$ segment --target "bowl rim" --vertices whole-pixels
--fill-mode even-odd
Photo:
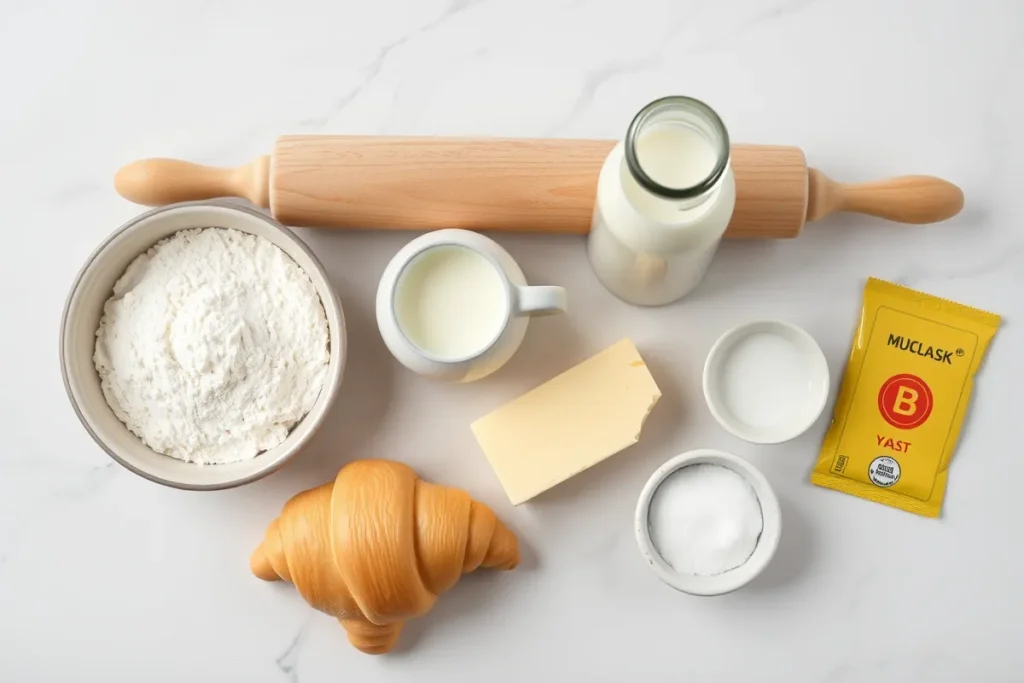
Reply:
[[[251,483],[280,469],[304,447],[322,424],[337,398],[337,389],[342,380],[347,358],[347,333],[345,317],[339,298],[321,262],[309,246],[287,227],[272,217],[255,208],[223,199],[179,202],[151,209],[128,220],[108,235],[89,255],[77,273],[68,292],[61,316],[58,350],[62,380],[66,394],[79,421],[96,444],[118,464],[135,474],[155,483],[180,490],[201,491],[225,490]],[[74,298],[86,273],[100,255],[114,240],[143,221],[161,213],[192,207],[212,207],[240,212],[263,221],[305,253],[327,286],[325,291],[317,290],[325,309],[333,311],[337,316],[342,346],[336,368],[330,369],[325,379],[322,391],[330,388],[320,413],[304,436],[280,457],[255,472],[238,478],[211,484],[191,484],[158,476],[137,467],[122,458],[92,428],[73,392],[65,359],[67,324]],[[331,338],[332,345],[338,341]]]
[[[782,531],[781,506],[770,483],[760,470],[744,458],[719,449],[703,448],[680,453],[662,464],[648,479],[639,497],[634,516],[634,530],[639,549],[645,560],[661,581],[680,592],[703,597],[727,594],[745,586],[758,576],[771,561],[778,547]],[[735,569],[713,576],[692,576],[673,569],[661,556],[653,542],[648,521],[650,505],[657,489],[670,475],[686,466],[704,463],[713,464],[729,468],[744,478],[754,490],[761,508],[763,524],[754,552],[746,562]],[[754,566],[745,576],[736,573],[739,567]],[[757,555],[763,546],[765,551]]]
[[[737,325],[726,331],[716,340],[706,357],[702,375],[702,389],[707,407],[717,422],[732,435],[749,443],[767,445],[787,442],[805,433],[819,418],[827,405],[831,384],[827,360],[818,342],[804,328],[781,319],[757,319]],[[719,402],[718,384],[715,372],[722,365],[725,352],[741,338],[763,330],[803,341],[804,346],[800,350],[803,357],[809,360],[815,373],[814,381],[819,385],[819,391],[813,402],[806,402],[807,414],[801,419],[795,419],[779,427],[790,427],[775,436],[762,435],[751,429],[729,414]],[[778,334],[779,328],[786,330],[786,336]]]

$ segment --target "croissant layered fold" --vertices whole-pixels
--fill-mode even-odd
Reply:
[[[452,587],[463,574],[481,567],[510,570],[519,564],[518,541],[486,505],[473,500],[465,491],[424,482],[405,464],[382,460],[355,461],[342,468],[333,482],[302,492],[287,502],[280,516],[269,525],[263,541],[251,557],[250,568],[257,577],[268,581],[289,580],[312,607],[338,619],[355,648],[374,655],[393,649],[405,621],[428,612],[440,594]]]

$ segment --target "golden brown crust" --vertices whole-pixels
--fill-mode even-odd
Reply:
[[[391,651],[406,619],[424,614],[433,606],[436,597],[454,585],[462,574],[481,567],[512,569],[519,563],[518,543],[514,534],[503,525],[486,505],[472,500],[465,491],[424,482],[405,464],[382,460],[354,461],[340,470],[334,482],[302,492],[287,502],[280,517],[269,524],[265,538],[249,560],[252,573],[263,580],[290,580],[310,606],[338,618],[353,645],[365,653],[377,654]]]

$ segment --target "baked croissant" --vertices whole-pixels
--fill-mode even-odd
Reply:
[[[280,517],[270,523],[263,541],[250,558],[251,571],[262,580],[289,580],[312,607],[338,619],[355,648],[370,654],[386,653],[392,649],[406,620],[427,613],[439,595],[455,584],[462,574],[481,566],[509,570],[519,563],[518,541],[486,505],[476,502],[465,491],[424,482],[405,464],[383,460],[354,461],[341,469],[334,481],[300,493],[286,503]]]

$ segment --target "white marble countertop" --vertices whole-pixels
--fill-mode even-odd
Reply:
[[[1024,89],[1024,13],[1018,0],[747,0],[731,2],[478,0],[96,3],[7,0],[0,7],[0,169],[7,220],[1,272],[5,390],[0,395],[0,680],[293,681],[481,680],[664,681],[1019,681],[1024,667],[1024,584],[1019,577],[1024,460],[1014,423],[1024,367],[1020,319],[1024,312]],[[850,216],[810,226],[798,241],[724,244],[700,290],[679,305],[649,311],[621,304],[596,283],[579,238],[501,237],[533,282],[563,283],[571,292],[571,315],[534,322],[519,354],[497,376],[470,386],[441,385],[411,375],[390,358],[376,330],[371,301],[388,257],[413,235],[299,231],[325,263],[344,303],[352,337],[343,396],[311,447],[282,471],[258,483],[222,493],[187,493],[150,484],[113,464],[79,424],[64,394],[56,357],[58,318],[73,276],[97,242],[140,209],[115,196],[110,181],[116,167],[140,156],[172,156],[230,165],[266,152],[280,133],[457,134],[620,137],[632,114],[649,100],[672,92],[700,97],[720,111],[735,140],[800,145],[813,165],[845,181],[916,172],[945,176],[965,188],[967,209],[947,224],[917,228]],[[835,394],[869,274],[1001,313],[1005,319],[982,372],[953,466],[942,520],[924,519],[808,484],[828,418],[790,444],[759,448],[731,438],[708,415],[698,386],[703,357],[721,331],[753,316],[780,317],[806,327],[819,341],[830,363]],[[465,488],[495,509],[520,536],[526,559],[517,571],[466,576],[427,617],[410,623],[395,654],[371,658],[352,649],[335,621],[310,609],[290,586],[265,584],[248,574],[248,555],[286,498],[361,456],[409,461],[428,479]],[[628,334],[645,355],[664,393],[638,445],[518,509],[510,507],[467,425],[480,415]],[[663,586],[639,557],[630,525],[642,482],[667,458],[694,447],[720,447],[748,458],[766,473],[783,505],[784,529],[779,553],[764,575],[738,593],[714,599],[691,598]]]

